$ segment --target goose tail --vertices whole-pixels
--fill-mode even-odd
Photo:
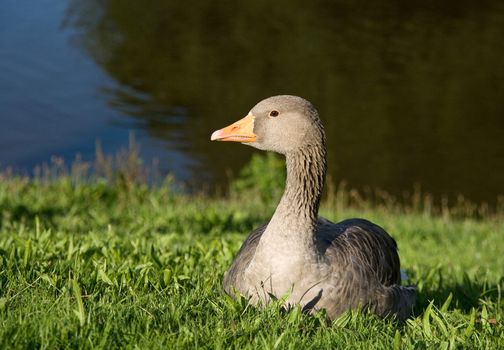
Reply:
[[[385,288],[385,292],[382,297],[377,306],[377,313],[381,316],[394,316],[400,322],[404,322],[411,314],[416,298],[416,286],[409,286],[393,285]]]

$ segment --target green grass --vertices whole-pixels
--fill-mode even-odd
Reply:
[[[456,210],[441,210],[437,215],[425,205],[402,207],[391,203],[352,202],[352,191],[345,191],[329,196],[323,205],[321,214],[333,220],[356,216],[368,218],[380,224],[397,239],[403,266],[419,289],[418,301],[412,317],[403,325],[358,312],[348,313],[329,324],[322,315],[304,315],[297,309],[284,313],[279,302],[261,310],[247,305],[246,300],[232,300],[221,292],[222,276],[247,233],[270,216],[276,203],[265,204],[242,183],[238,185],[242,196],[235,194],[225,198],[185,195],[172,191],[170,183],[153,188],[123,180],[109,181],[96,178],[85,181],[74,181],[71,176],[62,176],[50,181],[25,179],[8,176],[0,181],[0,348],[99,348],[108,349],[119,348],[162,349],[171,348],[272,349],[345,348],[378,349],[504,348],[504,339],[502,290],[504,286],[504,217],[503,213],[463,216]]]

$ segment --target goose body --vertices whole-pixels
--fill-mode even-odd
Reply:
[[[393,315],[401,321],[408,317],[415,300],[416,288],[401,286],[400,265],[396,242],[381,227],[363,219],[349,219],[335,224],[317,215],[326,172],[326,157],[325,134],[318,113],[311,103],[297,96],[282,95],[268,98],[258,103],[245,118],[213,133],[212,140],[241,142],[260,149],[275,151],[285,155],[287,170],[286,188],[271,220],[252,232],[243,244],[224,276],[223,286],[225,291],[232,296],[237,292],[249,297],[252,304],[268,303],[271,298],[287,297],[287,305],[299,304],[306,311],[312,312],[325,309],[329,318],[333,319],[348,309],[364,307],[382,316]]]

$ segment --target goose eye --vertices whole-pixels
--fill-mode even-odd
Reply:
[[[275,110],[272,110],[269,114],[269,116],[273,117],[277,117],[279,114],[279,112]]]

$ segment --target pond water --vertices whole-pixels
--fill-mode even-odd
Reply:
[[[119,0],[3,0],[0,17],[0,166],[26,171],[56,155],[70,161],[79,152],[84,159],[93,159],[96,140],[100,140],[106,152],[114,153],[127,144],[129,131],[134,131],[144,159],[159,158],[161,171],[174,173],[178,179],[210,187],[227,182],[230,169],[235,175],[251,156],[253,149],[238,144],[210,143],[211,132],[240,118],[260,99],[274,94],[296,94],[311,100],[319,110],[328,135],[329,170],[334,181],[346,180],[352,188],[380,188],[394,194],[410,191],[415,184],[434,194],[455,196],[460,193],[474,201],[494,201],[504,190],[504,5],[501,1],[412,1],[407,4],[397,1],[362,2],[358,1],[255,1],[245,5],[229,1],[202,1],[176,2],[160,0],[126,2]]]

